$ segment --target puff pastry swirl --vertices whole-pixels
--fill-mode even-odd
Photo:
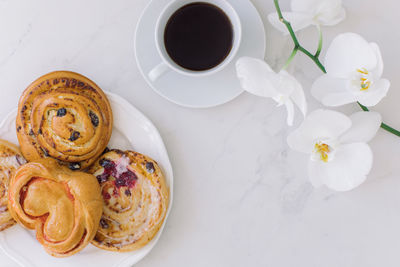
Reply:
[[[46,157],[52,157],[67,165],[73,170],[84,169],[91,165],[101,154],[108,144],[112,131],[113,120],[111,107],[105,94],[96,84],[87,78],[77,73],[65,71],[57,71],[45,75],[37,79],[25,90],[20,98],[16,123],[17,135],[24,157],[29,161]]]
[[[153,238],[160,228],[165,218],[168,207],[169,195],[169,190],[166,184],[165,179],[159,167],[155,161],[146,156],[136,152],[130,151],[111,150],[100,157],[100,159],[88,170],[96,176],[100,184],[104,204],[103,213],[97,233],[92,243],[96,246],[103,249],[113,251],[130,251],[138,249],[144,246]]]
[[[11,226],[15,224],[15,222],[12,217],[8,209],[8,190],[9,182],[12,176],[15,172],[21,165],[25,163],[25,159],[23,158],[19,148],[15,145],[7,141],[0,139],[0,231],[4,230]]]
[[[20,167],[10,181],[9,192],[9,210],[16,221],[29,229],[35,229],[37,239],[49,254],[56,257],[67,257],[80,251],[92,240],[97,230],[102,212],[102,202],[99,185],[95,177],[87,173],[69,170],[67,167],[59,165],[56,160],[49,158],[30,162]]]

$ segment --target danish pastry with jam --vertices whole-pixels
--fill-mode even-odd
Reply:
[[[96,246],[105,250],[125,252],[135,250],[140,248],[147,244],[156,234],[162,225],[167,212],[169,200],[169,191],[163,174],[160,168],[154,160],[142,154],[130,151],[111,150],[100,157],[88,171],[98,178],[97,179],[100,185],[103,198],[103,213],[98,230],[92,242]]]

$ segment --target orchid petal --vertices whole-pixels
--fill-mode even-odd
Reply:
[[[276,87],[280,84],[279,77],[271,68],[265,61],[259,59],[247,57],[240,57],[236,63],[237,75],[240,81],[242,88],[248,92],[258,96],[267,97],[273,97],[278,95]]]
[[[311,153],[317,140],[326,139],[337,139],[351,127],[351,122],[350,118],[343,114],[335,111],[318,109],[310,113],[305,119],[299,128],[290,133],[287,139],[288,144],[291,149],[305,153]]]
[[[330,162],[316,161],[310,161],[308,168],[310,179],[311,181],[315,181],[319,179],[329,188],[338,191],[346,191],[351,190],[363,183],[366,179],[366,175],[370,172],[373,160],[373,155],[369,146],[364,143],[353,143],[351,144],[343,145],[338,147],[335,152],[335,156]]]
[[[319,171],[319,165],[317,161],[312,161],[310,160],[308,164],[308,174],[310,182],[315,188],[318,188],[324,185],[323,178],[320,174],[321,174],[321,171]],[[313,165],[316,164],[316,166]],[[323,165],[320,166],[323,167]]]
[[[321,0],[292,0],[290,4],[291,8],[291,10],[295,12],[314,13],[316,10],[316,8]]]
[[[296,86],[290,96],[291,99],[300,110],[305,118],[306,115],[307,113],[307,104],[303,89]]]
[[[369,107],[374,106],[380,102],[387,94],[388,91],[390,87],[390,83],[391,82],[386,79],[380,79],[370,88],[366,91],[364,91],[357,95],[357,100],[363,105]]]
[[[282,78],[282,80],[286,80],[286,84],[282,84],[282,85],[291,89],[290,98],[293,102],[300,110],[302,112],[303,116],[305,116],[307,111],[307,104],[302,85],[298,82],[298,80],[284,70],[283,70],[279,72],[279,74]],[[281,93],[285,93],[280,88]]]
[[[375,51],[375,53],[377,60],[377,65],[375,69],[374,68],[373,72],[375,76],[375,79],[380,79],[382,75],[383,71],[383,66],[384,68],[383,61],[379,46],[375,43],[370,43],[371,48]]]
[[[309,26],[313,23],[312,16],[313,15],[300,13],[290,12],[282,12],[283,17],[288,21],[289,21],[292,27],[293,31],[297,31],[305,28]],[[285,24],[280,21],[277,13],[276,12],[268,15],[268,19],[271,24],[277,29],[286,35],[290,34],[289,33],[288,29],[286,28]]]
[[[332,26],[337,24],[346,18],[346,14],[345,10],[342,6],[342,1],[340,0],[324,0],[326,1],[321,1],[321,4],[318,9],[316,19],[320,24],[328,26]]]
[[[348,78],[352,73],[358,69],[364,68],[368,70],[374,69],[377,65],[377,60],[375,51],[368,42],[359,35],[354,33],[345,33],[337,36],[332,42],[327,51],[325,59],[325,66],[328,74],[335,77],[344,78]]]
[[[324,17],[319,17],[319,22],[323,25],[328,26],[332,26],[337,24],[344,20],[346,17],[346,12],[344,8],[342,6],[340,9],[334,17],[329,17],[328,19],[322,18]]]
[[[290,127],[291,126],[293,125],[294,117],[294,106],[292,101],[288,99],[288,100],[284,101],[286,102],[284,103],[287,111],[287,123]]]
[[[311,90],[311,94],[325,106],[338,106],[358,101],[354,94],[349,91],[347,87],[348,80],[340,78],[336,78],[328,74],[324,74],[317,79],[313,84]]]
[[[291,8],[293,12],[307,13],[312,14],[317,22],[323,25],[334,25],[342,21],[345,17],[345,11],[342,5],[342,0],[291,0]]]
[[[349,117],[352,121],[352,125],[350,129],[344,134],[340,138],[341,143],[369,142],[376,134],[379,129],[382,122],[382,118],[380,114],[376,112],[367,112],[361,111],[353,114]]]
[[[284,70],[281,70],[277,75],[278,79],[277,90],[278,91],[280,95],[288,96],[293,92],[294,88],[299,86],[302,88],[300,83],[298,82],[296,78],[291,75]]]

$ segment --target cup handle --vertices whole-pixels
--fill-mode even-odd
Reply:
[[[169,66],[164,62],[161,62],[161,63],[154,67],[148,74],[149,79],[154,82],[156,80],[165,73],[170,70]]]

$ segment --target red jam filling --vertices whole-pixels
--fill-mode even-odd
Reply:
[[[134,187],[135,184],[138,178],[137,177],[135,173],[130,170],[126,168],[125,168],[123,172],[118,172],[118,166],[119,165],[114,162],[107,159],[102,159],[99,163],[104,169],[103,173],[97,176],[97,178],[100,184],[105,182],[108,181],[111,176],[115,178],[113,182],[116,188],[125,187],[123,186],[131,188]]]

